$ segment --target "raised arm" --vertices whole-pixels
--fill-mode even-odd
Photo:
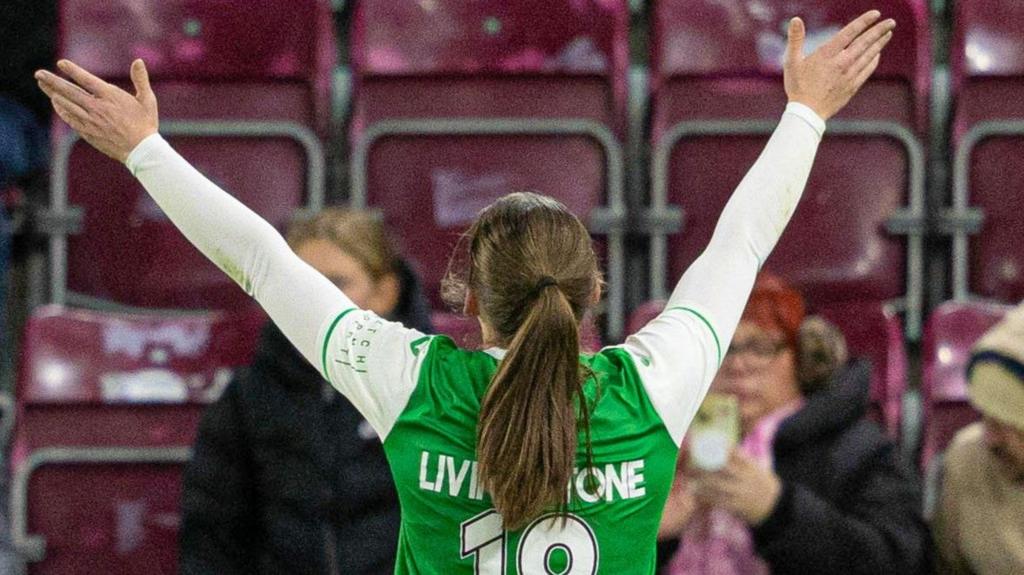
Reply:
[[[61,60],[57,65],[74,83],[46,71],[38,71],[35,76],[42,90],[48,95],[57,114],[89,143],[108,156],[125,163],[171,220],[199,250],[259,302],[301,353],[322,370],[317,339],[322,326],[343,311],[355,306],[338,288],[296,256],[273,226],[210,181],[173,150],[159,135],[157,105],[143,61],[137,59],[131,66],[131,76],[136,92],[134,96],[98,78],[69,61]]]
[[[57,64],[75,83],[43,70],[35,74],[41,88],[50,96],[55,111],[89,143],[112,158],[125,163],[165,213],[191,243],[260,303],[285,336],[322,375],[355,405],[383,439],[399,415],[414,387],[424,354],[417,353],[426,339],[422,333],[360,310],[336,286],[294,254],[280,234],[272,226],[198,172],[158,135],[157,104],[142,60],[133,62],[130,74],[137,93],[133,96],[103,81],[70,62],[62,61]]]
[[[880,53],[891,37],[894,21],[888,20],[873,25],[881,16],[875,10],[855,20],[809,57],[804,58],[802,52],[805,29],[801,20],[795,17],[790,24],[784,80],[790,105],[758,160],[742,181],[725,207],[707,248],[682,277],[669,300],[669,308],[688,301],[701,304],[715,320],[719,338],[723,346],[730,341],[759,269],[773,249],[795,210],[804,189],[826,121],[844,106],[877,67]]]
[[[678,443],[708,389],[734,333],[760,267],[772,251],[794,211],[804,189],[826,121],[848,102],[878,65],[880,53],[891,38],[895,23],[892,19],[879,22],[880,13],[872,10],[855,20],[809,56],[803,57],[804,23],[797,17],[790,22],[784,78],[789,104],[766,147],[725,206],[708,247],[681,278],[668,301],[664,312],[626,341],[626,347],[648,364],[644,379],[653,402]]]

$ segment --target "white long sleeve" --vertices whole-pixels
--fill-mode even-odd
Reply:
[[[280,234],[268,223],[202,175],[155,133],[141,142],[128,157],[125,163],[171,220],[199,250],[259,302],[296,348],[358,409],[383,440],[413,392],[424,354],[419,352],[429,337],[394,322],[385,321],[371,312],[360,310],[332,283],[294,254]]]
[[[336,286],[296,256],[276,229],[229,194],[219,188],[188,163],[158,134],[153,134],[142,141],[128,156],[126,165],[170,219],[193,245],[260,303],[286,336],[306,358],[319,367],[317,337],[322,325],[344,310],[356,307]]]
[[[641,361],[637,364],[651,399],[678,444],[707,392],[741,317],[758,272],[776,244],[797,206],[806,184],[825,125],[823,120],[807,106],[791,102],[762,153],[742,181],[724,208],[708,246],[683,275],[668,301],[664,312],[637,333],[628,338],[623,346]]]

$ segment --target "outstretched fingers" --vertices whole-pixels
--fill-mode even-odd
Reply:
[[[102,80],[71,62],[63,60],[58,63],[59,68],[69,79],[44,70],[37,71],[35,75],[40,87],[48,96],[57,115],[101,152],[116,160],[123,161],[134,147],[147,136],[158,131],[156,100],[151,91],[142,61],[136,61],[133,66],[132,77],[139,94],[134,97],[125,91]]]
[[[852,74],[859,77],[863,70],[879,57],[884,48],[893,37],[893,32],[889,31],[875,41],[861,54],[857,58],[850,68]]]
[[[857,61],[867,52],[871,49],[887,35],[890,35],[895,28],[896,24],[893,19],[889,19],[878,23],[862,34],[843,51],[843,56],[847,58],[851,62]]]
[[[51,99],[51,102],[56,110],[58,106],[64,110],[72,117],[78,120],[82,125],[89,123],[90,119],[90,113],[78,105],[59,94],[54,94]]]
[[[859,89],[868,79],[878,66],[880,61],[880,54],[875,54],[873,58],[869,61],[865,67],[858,72],[854,80],[854,88]]]
[[[75,104],[67,100],[61,96],[57,95],[52,98],[51,103],[53,108],[59,117],[73,129],[81,134],[86,133],[89,129],[90,123],[89,114]]]
[[[52,99],[55,95],[59,95],[85,109],[89,108],[95,99],[93,95],[87,92],[80,87],[52,73],[44,70],[36,72],[35,77],[40,88]]]
[[[824,48],[829,55],[833,55],[838,54],[852,43],[874,23],[881,17],[881,13],[876,10],[872,10],[863,14],[842,29],[825,44]]]
[[[101,96],[113,89],[113,86],[84,69],[69,60],[61,60],[57,62],[58,68],[72,79],[80,86],[92,94],[97,96]]]

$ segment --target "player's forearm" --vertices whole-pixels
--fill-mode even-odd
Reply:
[[[201,252],[259,302],[297,348],[316,366],[318,353],[315,347],[318,331],[325,319],[354,306],[334,285],[296,256],[278,232],[271,225],[205,177],[176,152],[157,133],[141,142],[129,155],[125,163],[170,219]]]
[[[817,148],[824,130],[824,123],[813,111],[799,104],[790,104],[758,160],[748,172],[726,205],[707,248],[681,278],[669,301],[669,307],[685,302],[698,302],[713,316],[723,345],[730,341],[758,272],[776,244],[798,204],[811,169]]]

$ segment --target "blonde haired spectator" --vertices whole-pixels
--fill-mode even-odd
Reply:
[[[273,323],[267,322],[253,364],[230,383],[221,399],[209,407],[201,422],[192,459],[185,472],[182,501],[183,521],[180,537],[180,572],[187,575],[312,574],[338,573],[367,575],[392,572],[400,518],[397,496],[380,441],[356,409],[318,374]],[[345,291],[357,305],[419,330],[430,330],[428,310],[415,278],[392,246],[380,222],[365,213],[330,208],[292,226],[287,235],[289,246],[306,262]]]

